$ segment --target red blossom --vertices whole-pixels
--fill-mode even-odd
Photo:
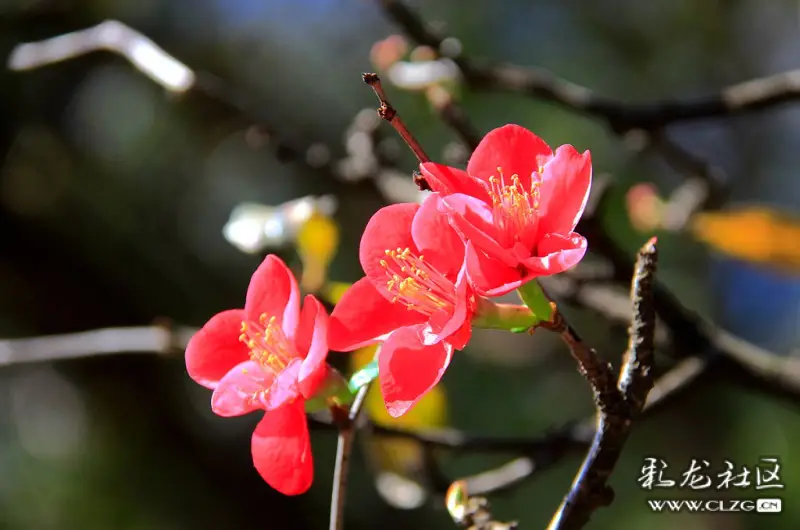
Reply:
[[[253,274],[247,292],[244,309],[226,310],[214,316],[193,336],[186,349],[186,365],[190,378],[213,391],[211,409],[220,416],[238,416],[260,409],[266,412],[253,433],[251,446],[254,465],[264,480],[277,490],[290,496],[306,492],[313,480],[313,463],[304,405],[323,385],[331,371],[326,363],[328,319],[325,309],[312,295],[306,297],[301,311],[299,289],[292,273],[279,258],[269,255]]]
[[[383,341],[379,356],[380,383],[388,412],[395,417],[402,415],[439,381],[449,364],[453,350],[463,348],[471,335],[471,320],[475,310],[475,297],[466,280],[464,243],[448,223],[447,215],[441,212],[440,197],[434,193],[421,204],[398,204],[385,207],[374,214],[364,231],[360,246],[360,261],[367,276],[353,285],[336,305],[331,316],[329,342],[333,350],[350,351],[372,343]]]
[[[573,231],[586,205],[591,184],[591,160],[589,151],[580,154],[570,145],[561,146],[554,153],[544,141],[528,130],[518,125],[507,125],[487,133],[471,157],[466,171],[431,162],[421,164],[421,172],[432,189],[444,195],[439,206],[447,212],[452,225],[467,243],[466,258],[468,276],[471,284],[480,295],[497,296],[507,293],[536,277],[559,273],[572,267],[582,259],[587,249],[586,239]]]

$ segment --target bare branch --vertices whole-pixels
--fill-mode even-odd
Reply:
[[[344,512],[349,470],[349,462],[352,451],[355,432],[355,425],[361,412],[370,384],[366,384],[359,389],[348,412],[338,409],[332,410],[334,422],[339,430],[334,470],[329,530],[342,530],[344,522]]]
[[[381,118],[391,124],[413,152],[420,163],[429,162],[430,159],[418,141],[408,129],[399,116],[396,110],[389,102],[381,83],[380,78],[377,73],[365,73],[362,76],[364,82],[372,87],[380,102],[378,113]]]
[[[10,70],[30,70],[97,51],[108,51],[123,56],[136,68],[169,91],[177,93],[187,92],[195,85],[196,77],[192,70],[169,54],[144,35],[115,20],[107,20],[93,27],[61,35],[38,42],[20,44],[13,49],[7,63]]]
[[[602,393],[595,392],[598,405],[597,429],[590,449],[569,491],[550,524],[547,530],[576,530],[583,527],[597,508],[610,504],[614,497],[613,491],[607,484],[629,435],[633,419],[641,410],[653,385],[651,373],[654,360],[655,312],[653,308],[654,296],[653,281],[657,260],[655,239],[651,239],[639,252],[631,292],[634,309],[634,320],[631,327],[629,347],[620,375],[619,389],[615,397],[610,389],[604,388]]]
[[[681,99],[669,99],[640,103],[631,103],[601,96],[588,88],[560,78],[545,69],[470,60],[463,56],[450,57],[461,70],[465,80],[472,88],[518,93],[553,102],[574,111],[603,118],[616,133],[623,133],[637,129],[654,131],[672,123],[736,115],[768,108],[784,103],[800,100],[800,69],[746,81],[724,88],[715,94]],[[433,31],[420,16],[400,0],[377,0],[388,17],[416,42],[440,51],[444,38]]]
[[[631,408],[631,415],[635,417],[642,410],[649,392],[653,386],[653,380],[656,316],[653,302],[654,296],[655,273],[657,264],[656,238],[652,238],[639,252],[631,289],[634,315],[629,333],[629,345],[624,358],[619,380],[618,386]]]
[[[127,353],[141,353],[167,355],[182,352],[192,335],[196,332],[197,328],[182,326],[171,327],[166,324],[149,326],[105,328],[81,332],[36,337],[0,340],[0,366],[33,362],[47,362],[81,358],[93,356]]]

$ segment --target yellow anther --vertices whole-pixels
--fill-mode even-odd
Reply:
[[[261,365],[264,369],[273,373],[277,373],[282,370],[297,356],[293,344],[289,342],[278,322],[276,316],[270,316],[264,313],[259,316],[257,322],[247,321],[242,323],[242,333],[238,339],[245,344],[250,351],[250,358]]]

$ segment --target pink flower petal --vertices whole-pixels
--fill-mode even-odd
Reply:
[[[575,232],[566,235],[556,234],[547,234],[540,241],[536,250],[537,256],[524,261],[523,265],[529,270],[533,277],[556,274],[567,270],[576,265],[585,255],[587,248],[587,240]]]
[[[264,371],[260,365],[253,361],[245,361],[232,368],[220,381],[212,396],[211,403],[212,411],[219,416],[228,417],[243,415],[258,409],[266,408],[267,399],[266,395],[274,380],[273,373]]]
[[[311,397],[323,381],[327,371],[325,363],[328,352],[327,336],[328,332],[328,315],[321,303],[313,295],[307,295],[304,302],[296,339],[297,350],[304,356],[298,377],[301,393],[307,398]]]
[[[201,385],[211,389],[215,388],[222,377],[238,364],[248,359],[249,352],[246,346],[239,339],[241,326],[245,311],[237,309],[220,312],[214,316],[192,337],[187,346],[185,354],[185,360],[188,373],[191,378]]]
[[[523,187],[527,190],[530,186],[532,173],[538,170],[541,163],[552,155],[552,150],[543,140],[530,131],[518,125],[510,124],[491,131],[484,137],[470,158],[467,168],[469,175],[479,179],[488,184],[491,177],[495,176],[499,178],[498,167],[502,168],[503,174],[508,185],[513,174],[517,174]]]
[[[411,310],[399,303],[392,303],[376,290],[368,278],[362,278],[346,291],[342,298],[335,306],[329,323],[328,340],[329,348],[338,351],[351,351],[382,340],[391,332],[397,328],[426,322],[426,317],[420,313]]]
[[[386,260],[386,250],[392,250],[409,248],[413,253],[419,253],[412,238],[411,228],[414,216],[419,209],[419,205],[410,203],[403,203],[383,207],[374,214],[366,226],[361,239],[359,257],[363,269],[367,275],[379,289],[387,283],[386,270],[381,266],[381,261]],[[386,296],[391,296],[386,291]]]
[[[444,340],[452,343],[450,337],[460,331],[465,325],[469,326],[473,311],[474,303],[473,293],[468,284],[466,272],[466,268],[462,266],[455,283],[456,301],[452,314],[441,312],[433,315],[429,321],[430,325],[423,334],[423,344],[432,345]],[[465,337],[468,341],[469,334]]]
[[[469,241],[492,257],[501,261],[507,265],[513,267],[517,265],[519,261],[509,249],[504,248],[498,240],[498,231],[494,225],[492,210],[487,204],[477,199],[461,194],[454,194],[443,198],[440,203],[447,211],[450,222],[454,229],[465,241]]]
[[[427,393],[440,380],[449,364],[453,347],[444,341],[432,346],[424,346],[421,342],[421,326],[398,329],[382,345],[379,355],[380,384],[387,410],[392,417],[402,416]]]
[[[420,164],[420,171],[434,192],[440,192],[445,195],[456,193],[463,193],[485,201],[489,201],[489,197],[485,188],[480,184],[478,180],[472,178],[463,170],[432,162],[429,162]]]
[[[313,461],[306,417],[302,401],[294,403],[266,413],[263,419],[258,424],[251,439],[251,449],[254,466],[263,479],[273,488],[286,495],[298,495],[308,491],[313,481]]]
[[[498,260],[489,257],[482,251],[476,248],[472,243],[468,243],[466,258],[467,273],[472,288],[479,294],[483,296],[494,297],[508,293],[520,287],[524,282],[519,270],[514,267],[510,267]]]
[[[447,214],[439,209],[441,199],[439,194],[432,194],[426,198],[414,216],[411,228],[412,237],[421,255],[439,271],[449,278],[454,279],[463,265],[464,257],[464,242],[450,225]]]
[[[296,280],[292,272],[281,259],[273,255],[268,255],[252,276],[246,295],[245,311],[247,319],[257,322],[260,315],[265,313],[270,317],[276,317],[288,338],[294,336],[299,316],[300,304],[300,294]]]
[[[575,228],[583,212],[588,201],[592,177],[591,156],[588,150],[581,155],[570,145],[564,145],[557,149],[555,155],[544,167],[540,191],[541,203],[539,229],[539,234],[554,233],[569,233]]]

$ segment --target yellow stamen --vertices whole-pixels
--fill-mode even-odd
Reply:
[[[489,177],[489,188],[488,192],[492,202],[494,224],[507,239],[506,243],[511,244],[519,240],[525,230],[535,226],[538,219],[538,210],[540,206],[541,168],[531,175],[531,184],[529,189],[525,189],[518,175],[514,174],[509,178],[505,177],[502,168],[497,167],[499,178],[495,176]]]
[[[385,269],[387,278],[386,287],[394,296],[392,302],[405,304],[408,308],[429,316],[441,311],[452,311],[455,305],[455,284],[442,273],[429,263],[424,261],[424,256],[417,256],[408,248],[394,250],[385,250],[388,259],[380,261],[381,266]]]
[[[297,356],[294,347],[285,335],[275,316],[271,317],[262,313],[258,319],[258,323],[243,320],[239,340],[248,346],[250,353],[250,358],[267,371],[276,374],[285,369],[291,360]]]

